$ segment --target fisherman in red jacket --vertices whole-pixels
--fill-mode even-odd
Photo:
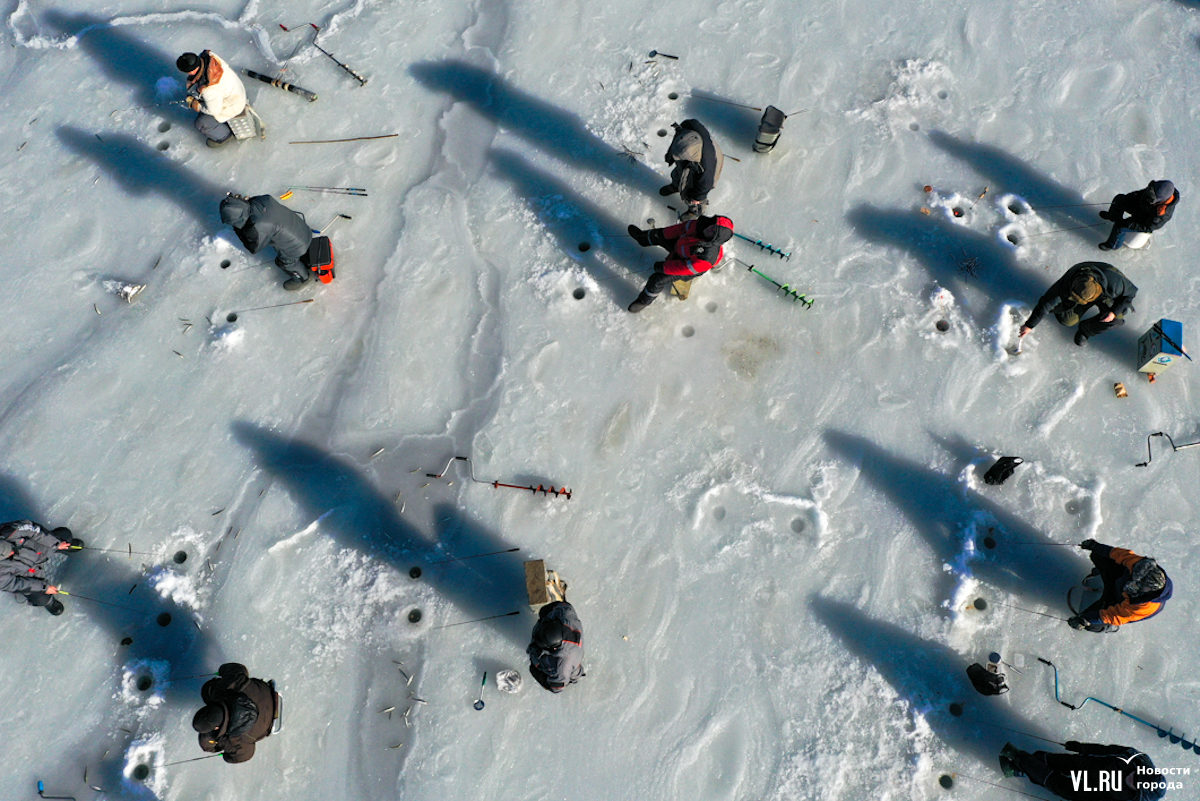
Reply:
[[[643,247],[660,246],[671,252],[667,259],[655,263],[654,270],[641,293],[628,307],[628,311],[637,313],[652,303],[668,285],[675,283],[677,292],[684,299],[687,295],[688,283],[696,277],[708,271],[721,261],[723,254],[723,244],[732,238],[734,227],[731,219],[721,216],[705,216],[669,227],[645,231],[633,225],[628,226],[629,235]]]

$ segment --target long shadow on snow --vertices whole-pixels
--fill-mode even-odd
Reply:
[[[57,10],[49,10],[44,16],[45,21],[53,28],[61,33],[78,37],[79,46],[98,63],[106,76],[114,81],[129,85],[134,91],[133,105],[149,105],[160,101],[156,94],[156,82],[163,77],[170,77],[180,83],[180,100],[183,94],[183,75],[175,66],[175,58],[148,45],[131,34],[133,28],[128,26],[112,26],[107,19],[88,14],[70,15]],[[180,106],[164,105],[151,112],[180,123],[193,121],[195,114]]]
[[[1104,223],[1096,216],[1100,206],[1081,206],[1088,201],[1076,191],[1060,184],[1013,155],[995,146],[963,141],[936,129],[929,134],[929,139],[936,147],[965,162],[1004,191],[1021,196],[1043,216],[1053,221],[1060,228],[1070,228]],[[1069,232],[1095,247],[1108,233],[1103,225]],[[1056,206],[1066,208],[1045,208]]]
[[[953,291],[970,306],[970,291],[979,292],[991,298],[994,305],[975,310],[973,316],[976,328],[985,329],[993,325],[998,318],[1000,304],[1007,301],[1021,301],[1032,309],[1046,290],[1070,265],[1063,266],[1060,272],[1043,276],[1020,268],[1013,249],[990,237],[944,219],[936,219],[902,209],[886,210],[863,204],[847,212],[847,220],[866,241],[906,250],[926,268],[934,280]],[[1132,367],[1136,357],[1138,335],[1131,322],[1089,339],[1089,347],[1114,359],[1123,367]],[[1073,339],[1076,329],[1063,327],[1051,315],[1038,326],[1037,333],[1041,338],[1051,335],[1062,344],[1055,347],[1076,348]],[[966,277],[958,267],[964,257],[978,258],[976,276]]]
[[[4,522],[28,519],[37,520],[34,503],[30,494],[24,483],[9,475],[0,474],[0,522]]]
[[[623,231],[627,225],[608,215],[604,210],[588,201],[551,176],[537,169],[515,153],[505,150],[492,150],[491,162],[502,177],[512,183],[515,189],[526,198],[531,209],[569,258],[592,272],[611,294],[619,294],[621,283],[615,280],[628,273],[629,280],[641,284],[652,269],[641,254],[632,251],[641,251]],[[626,270],[615,270],[599,260],[597,248],[581,255],[578,249],[579,243],[602,238],[613,245],[604,247],[606,252],[620,249],[626,252],[620,263]],[[665,252],[660,249],[650,249],[660,258],[665,258]]]
[[[977,546],[977,554],[967,565],[974,576],[1004,592],[1035,600],[1065,614],[1065,592],[1090,570],[1090,563],[1062,547],[1010,546],[1013,541],[1051,544],[1050,539],[989,499],[964,488],[954,479],[890,454],[864,438],[833,430],[826,430],[824,437],[835,452],[859,465],[865,478],[889,496],[933,549],[939,564],[956,564],[965,550],[961,531],[981,512],[994,521],[996,549],[988,552]]]
[[[400,516],[393,501],[379,492],[356,467],[310,444],[285,438],[252,424],[240,422],[232,426],[236,439],[254,452],[261,467],[280,479],[311,518],[323,517],[320,528],[342,546],[365,552],[406,573],[414,562],[500,551],[513,547],[510,543],[473,523],[449,504],[436,507],[437,532],[431,540]],[[423,579],[462,610],[464,619],[505,613],[525,606],[523,566],[516,560],[501,556],[469,562],[433,566]],[[523,648],[526,637],[506,617],[487,623]]]
[[[687,118],[695,118],[704,124],[712,133],[719,132],[725,135],[730,143],[736,143],[746,148],[750,147],[757,137],[758,126],[762,113],[753,111],[728,104],[736,102],[709,92],[698,93],[694,89],[685,104]],[[729,150],[725,142],[720,142],[723,151]]]
[[[423,62],[411,65],[408,71],[429,89],[446,93],[458,101],[467,103],[484,117],[571,165],[591,170],[616,182],[627,184],[656,197],[658,189],[666,180],[642,163],[631,163],[622,151],[614,149],[588,130],[583,120],[577,116],[508,84],[496,74],[462,61],[449,60],[438,62]]]
[[[75,127],[61,126],[55,131],[65,145],[73,151],[89,158],[108,171],[127,193],[136,196],[151,194],[163,196],[191,215],[202,225],[215,230],[219,224],[218,208],[225,191],[205,180],[129,135],[110,135],[102,140]]]
[[[993,769],[1004,742],[1010,740],[1027,749],[1041,741],[1022,737],[1015,732],[1025,732],[1040,737],[1048,737],[1035,723],[1018,717],[1003,700],[977,695],[966,676],[967,662],[950,648],[920,638],[897,626],[870,618],[852,606],[817,596],[810,599],[810,607],[816,619],[829,629],[855,657],[872,665],[897,692],[919,710],[937,736],[956,750],[973,755]],[[962,704],[964,714],[956,717],[948,710],[951,703]]]

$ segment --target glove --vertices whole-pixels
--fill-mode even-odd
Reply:
[[[647,232],[634,225],[629,225],[627,229],[629,235],[642,247],[648,247],[650,244],[649,238]]]
[[[1078,753],[1082,751],[1083,746],[1080,742],[1071,740],[1064,743],[1064,747],[1068,750]]]
[[[1082,541],[1079,545],[1080,548],[1088,551],[1092,551],[1098,544],[1094,539],[1089,538]]]
[[[665,261],[659,261],[655,262],[653,266],[655,271],[660,273],[664,272],[665,265]]]
[[[1081,616],[1077,615],[1067,620],[1068,624],[1075,630],[1084,630],[1088,625],[1087,621]]]

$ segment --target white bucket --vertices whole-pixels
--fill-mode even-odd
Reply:
[[[1128,232],[1122,246],[1132,249],[1140,249],[1146,245],[1150,238],[1150,234],[1145,232]]]

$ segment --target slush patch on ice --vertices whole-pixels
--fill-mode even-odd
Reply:
[[[164,735],[155,733],[143,738],[135,739],[126,750],[124,767],[122,771],[125,788],[134,798],[145,796],[148,790],[154,797],[162,798],[167,787],[165,771],[162,769],[165,740]],[[150,769],[149,776],[140,780],[134,777],[138,767],[143,765]]]
[[[320,530],[320,524],[323,521],[340,507],[336,507],[325,512],[321,515],[309,525],[291,536],[277,542],[268,548],[268,553],[277,553],[297,545],[300,541],[315,533]]]

